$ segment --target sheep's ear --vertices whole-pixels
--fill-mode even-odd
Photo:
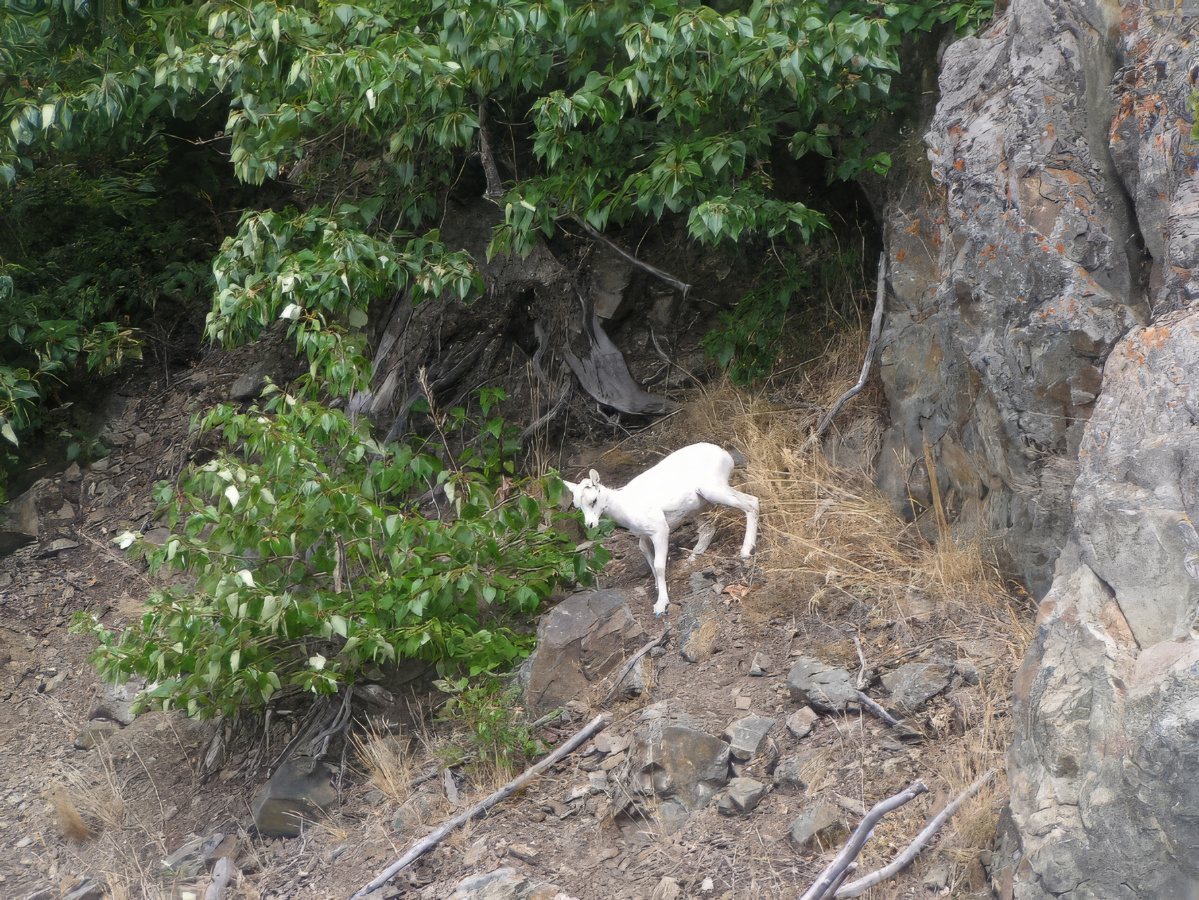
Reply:
[[[600,484],[600,477],[596,470],[590,469],[589,476],[593,484],[598,485]]]
[[[577,492],[579,485],[565,480],[563,480],[563,483],[572,494]]]

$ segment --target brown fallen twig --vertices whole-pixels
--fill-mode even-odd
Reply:
[[[921,780],[917,780],[901,792],[876,804],[864,817],[852,834],[846,844],[813,884],[802,896],[799,900],[822,900],[830,896],[834,885],[840,883],[844,872],[857,856],[880,820],[888,813],[898,808],[928,790]]]
[[[605,714],[600,714],[563,744],[553,750],[550,754],[504,786],[462,813],[446,822],[430,834],[415,842],[404,855],[363,888],[353,894],[350,900],[359,900],[381,887],[402,870],[428,851],[437,845],[462,824],[482,814],[501,801],[515,793],[540,774],[581,745],[593,735],[608,725],[612,719]]]
[[[671,626],[667,626],[661,634],[643,646],[627,661],[615,680],[612,687],[607,694],[602,702],[600,707],[606,707],[616,693],[624,679],[643,656],[655,647],[662,644],[671,631]]]
[[[857,897],[870,888],[893,877],[913,861],[923,847],[964,802],[976,793],[983,785],[997,774],[998,769],[991,769],[971,785],[949,804],[924,828],[904,851],[885,867],[869,874],[839,889],[834,896],[839,899]]]
[[[885,254],[880,254],[877,284],[876,306],[874,311],[867,349],[862,369],[857,383],[843,394],[820,422],[816,430],[803,445],[801,452],[806,452],[822,438],[834,418],[846,403],[863,389],[869,375],[881,330],[881,324],[885,305],[886,259]]]

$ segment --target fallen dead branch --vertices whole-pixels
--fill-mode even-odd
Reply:
[[[900,725],[900,721],[891,716],[883,707],[867,695],[862,691],[858,689],[857,694],[858,699],[866,709],[874,715],[890,728],[894,728]]]
[[[601,714],[542,760],[527,769],[522,774],[469,809],[448,821],[428,835],[415,842],[404,855],[363,888],[352,895],[351,900],[359,900],[381,887],[397,874],[429,850],[436,846],[458,827],[481,814],[521,789],[529,782],[566,756],[607,725],[612,720],[605,714]]]
[[[820,422],[816,430],[804,443],[800,453],[806,452],[822,438],[834,418],[846,403],[863,389],[869,375],[879,338],[885,304],[886,260],[885,254],[880,254],[877,284],[876,306],[874,311],[868,344],[860,376],[856,384],[842,395]]]
[[[671,631],[671,626],[667,626],[662,633],[639,649],[626,663],[614,681],[612,687],[608,692],[601,704],[601,707],[606,707],[614,696],[621,684],[637,663],[643,656],[655,647],[663,643]]]
[[[921,780],[917,780],[900,793],[879,802],[866,814],[842,849],[808,890],[801,896],[800,900],[823,900],[827,897],[831,897],[835,886],[843,881],[847,869],[859,853],[880,820],[888,813],[898,808],[928,790]]]
[[[906,849],[887,866],[846,885],[836,892],[835,898],[850,898],[859,896],[867,890],[895,876],[913,861],[923,847],[955,812],[987,782],[995,776],[998,770],[993,768],[978,779],[942,810],[917,836]]]

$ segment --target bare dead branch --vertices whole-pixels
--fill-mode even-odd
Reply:
[[[663,643],[671,631],[671,626],[667,626],[661,634],[646,644],[635,653],[625,664],[614,681],[613,685],[601,703],[601,707],[606,707],[616,693],[624,679],[632,670],[638,661],[647,653],[655,647]]]
[[[908,847],[887,866],[846,885],[836,892],[835,898],[850,898],[859,896],[870,888],[893,877],[913,861],[922,848],[960,807],[968,799],[978,792],[982,786],[997,774],[998,769],[991,769],[971,785],[941,811],[917,836]]]
[[[606,245],[629,263],[637,267],[670,285],[681,292],[685,302],[692,286],[647,263],[643,262],[592,227],[584,221],[576,219],[588,236]]]
[[[859,689],[856,696],[866,709],[882,721],[889,727],[894,728],[900,725],[900,721],[896,719],[892,716],[879,704]]]
[[[429,850],[436,846],[458,827],[481,814],[521,789],[529,782],[580,746],[593,735],[608,725],[612,719],[605,714],[601,714],[542,760],[525,770],[522,774],[486,798],[457,816],[449,820],[433,832],[415,842],[405,854],[367,885],[352,896],[350,900],[359,900],[381,887],[402,870]]]
[[[877,282],[876,302],[866,354],[860,376],[856,384],[842,395],[820,422],[816,430],[803,445],[801,452],[806,452],[820,440],[826,432],[834,418],[848,401],[858,394],[864,387],[870,372],[880,333],[885,304],[886,260],[885,254],[880,254]]]
[[[825,869],[813,885],[801,896],[800,900],[822,900],[830,896],[833,885],[839,882],[842,874],[856,857],[870,836],[878,822],[888,813],[898,808],[928,790],[922,781],[917,780],[901,792],[876,804],[861,821],[846,844],[834,859]]]

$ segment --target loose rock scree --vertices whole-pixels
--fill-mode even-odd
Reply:
[[[672,530],[713,503],[739,509],[746,513],[746,533],[741,552],[742,560],[748,559],[756,543],[759,502],[756,497],[730,488],[728,478],[735,464],[732,456],[722,448],[708,443],[698,443],[680,449],[631,481],[623,489],[611,489],[601,484],[599,475],[594,469],[580,483],[564,482],[572,492],[574,505],[582,510],[587,527],[596,527],[604,513],[638,536],[640,548],[656,579],[658,598],[653,611],[659,616],[665,613],[669,604],[665,573],[669,537]],[[710,522],[700,525],[697,544],[689,558],[693,560],[708,548],[716,530]]]

